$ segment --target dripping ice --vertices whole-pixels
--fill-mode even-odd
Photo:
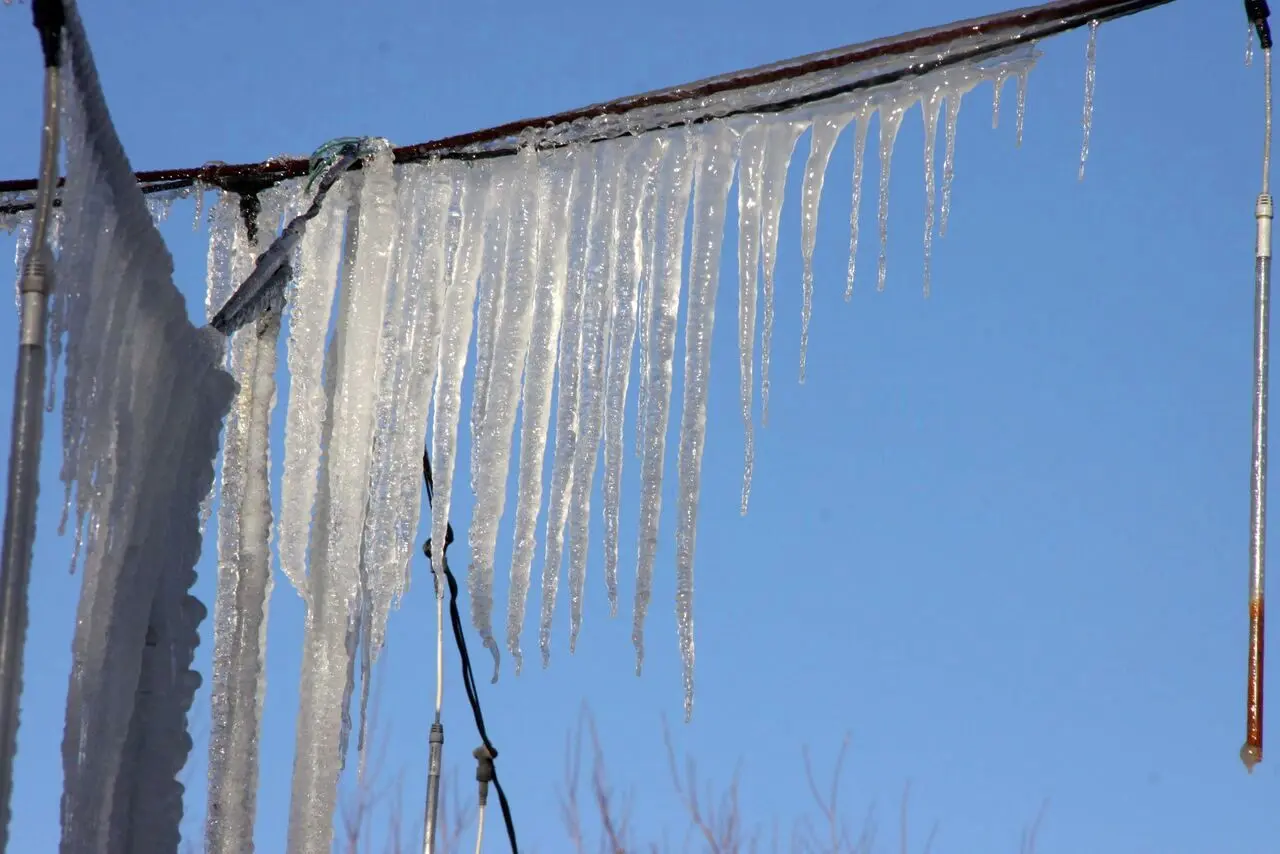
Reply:
[[[569,649],[578,639],[596,561],[612,611],[620,597],[619,570],[635,563],[632,630],[639,670],[661,534],[676,539],[676,606],[687,712],[693,707],[695,546],[721,242],[731,206],[737,215],[739,396],[745,439],[741,511],[746,512],[751,489],[757,392],[761,423],[767,423],[777,264],[785,188],[798,140],[809,131],[800,200],[802,373],[812,312],[829,293],[815,277],[814,257],[827,167],[834,156],[854,160],[847,294],[854,284],[867,143],[880,158],[876,210],[880,244],[877,287],[886,284],[890,166],[900,125],[919,103],[926,131],[925,283],[928,288],[933,233],[945,234],[955,173],[956,131],[962,96],[983,81],[1017,80],[1021,117],[1033,48],[785,114],[750,117],[549,151],[525,147],[512,159],[392,167],[383,152],[338,185],[298,250],[288,318],[290,383],[278,531],[282,571],[318,616],[304,644],[331,665],[303,676],[291,848],[326,839],[322,823],[354,724],[353,673],[361,670],[360,719],[391,606],[404,591],[420,492],[420,448],[428,440],[435,478],[432,538],[442,542],[460,481],[475,492],[467,582],[472,622],[497,663],[492,606],[497,545],[506,508],[513,505],[505,642],[518,671],[535,555],[544,553],[537,634],[544,663],[549,661],[561,577],[567,577]],[[458,468],[464,379],[474,352],[476,384],[466,422],[473,450],[463,474]],[[660,526],[668,441],[675,442],[674,516]],[[628,496],[639,496],[634,552],[620,540]],[[633,385],[637,464],[634,476],[623,463]],[[236,217],[225,196],[215,209],[215,243]],[[603,560],[590,558],[591,522],[603,519]],[[675,381],[678,321],[686,339],[681,382]],[[944,147],[939,181],[933,164],[936,145]],[[235,279],[211,267],[211,281]],[[505,495],[510,474],[517,483],[515,496]],[[298,811],[309,798],[321,809]]]
[[[1089,152],[1089,145],[1092,126],[1092,118],[1094,102],[1094,92],[1096,80],[1096,67],[1097,35],[1100,24],[1097,20],[1090,21],[1086,57],[1085,90],[1082,123],[1083,133],[1078,176],[1079,180],[1084,180],[1085,167]]]

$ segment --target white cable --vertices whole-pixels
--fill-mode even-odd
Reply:
[[[483,837],[484,833],[484,823],[486,808],[485,804],[481,803],[478,808],[478,821],[476,841],[475,854],[481,854],[482,850]]]
[[[436,680],[435,721],[440,722],[442,713],[443,693],[443,654],[444,638],[443,615],[443,590],[446,582],[443,576],[437,576],[436,616],[437,620],[436,643]]]
[[[1272,52],[1270,48],[1263,50],[1264,58],[1264,142],[1262,188],[1262,194],[1269,194],[1269,173],[1271,154],[1272,122]]]

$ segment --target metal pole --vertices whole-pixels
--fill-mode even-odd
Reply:
[[[1272,130],[1272,40],[1267,21],[1268,11],[1265,3],[1246,1],[1246,14],[1257,29],[1264,52],[1264,138],[1261,189],[1255,205],[1256,235],[1255,276],[1253,430],[1251,477],[1249,634],[1247,663],[1246,739],[1239,753],[1249,774],[1263,758],[1265,616],[1266,479],[1267,475],[1267,414],[1269,391],[1270,286],[1273,203],[1269,190],[1270,153]]]
[[[9,466],[8,492],[0,560],[0,853],[7,849],[13,782],[13,762],[16,751],[24,650],[28,616],[28,592],[34,540],[43,419],[46,352],[46,311],[53,261],[47,240],[57,176],[60,48],[63,12],[60,2],[36,2],[33,6],[35,22],[42,39],[45,58],[44,96],[39,188],[36,205],[32,245],[24,261],[20,280],[21,314]]]
[[[425,811],[423,854],[436,854],[437,817],[438,813],[442,755],[444,736],[442,725],[438,718],[431,726],[429,738],[430,744],[428,782]]]
[[[1263,680],[1265,637],[1265,554],[1266,532],[1267,421],[1269,366],[1270,270],[1271,265],[1270,250],[1273,207],[1270,195],[1263,194],[1258,197],[1256,212],[1258,238],[1255,283],[1253,440],[1251,476],[1249,639],[1247,668],[1247,705],[1246,740],[1241,749],[1241,758],[1250,774],[1262,758],[1263,738]]]

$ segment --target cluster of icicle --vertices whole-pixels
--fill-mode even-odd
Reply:
[[[624,450],[630,438],[637,456],[639,505],[633,633],[639,671],[659,534],[681,301],[685,318],[684,382],[676,436],[676,603],[687,715],[692,713],[694,664],[693,575],[710,361],[724,231],[737,176],[738,320],[745,455],[741,510],[746,513],[751,485],[756,393],[767,424],[776,263],[783,196],[795,146],[809,130],[801,196],[802,382],[814,286],[812,266],[825,171],[841,136],[852,137],[853,175],[847,298],[852,294],[868,140],[879,153],[877,287],[885,287],[890,163],[899,126],[918,104],[923,118],[926,192],[924,287],[929,290],[932,237],[947,230],[960,101],[980,83],[994,83],[994,124],[1005,82],[1017,81],[1017,137],[1021,140],[1028,76],[1039,53],[1029,44],[992,57],[780,113],[746,114],[634,136],[546,149],[530,136],[511,157],[395,166],[386,144],[334,187],[294,255],[287,313],[289,380],[278,519],[271,507],[269,426],[276,399],[276,343],[285,321],[278,307],[235,335],[226,362],[239,386],[226,424],[217,526],[219,547],[206,848],[213,853],[252,850],[273,530],[282,570],[307,604],[289,850],[328,850],[338,781],[350,734],[355,667],[363,668],[360,742],[371,666],[383,644],[389,612],[404,591],[420,512],[423,442],[430,450],[437,485],[431,537],[442,543],[459,473],[456,449],[464,414],[471,433],[470,485],[475,497],[467,578],[473,625],[498,662],[491,615],[495,554],[512,465],[517,475],[506,645],[521,667],[521,638],[539,533],[543,547],[538,639],[544,666],[550,658],[552,620],[567,552],[571,652],[581,630],[594,478],[601,463],[605,584],[612,613],[617,611]],[[54,345],[67,336],[64,480],[76,484],[77,546],[87,566],[68,728],[68,815],[78,827],[94,828],[130,758],[117,756],[111,768],[84,769],[91,752],[73,747],[123,718],[116,664],[92,658],[112,655],[111,625],[147,626],[146,602],[116,595],[110,608],[96,590],[134,589],[110,532],[174,517],[169,506],[146,509],[159,495],[210,503],[212,436],[204,428],[230,393],[213,367],[218,347],[173,319],[175,293],[112,289],[111,283],[159,281],[170,272],[162,245],[133,222],[143,201],[121,203],[132,180],[91,159],[95,118],[69,111],[69,181],[57,225],[66,244],[53,316]],[[223,194],[211,212],[207,313],[210,317],[224,304],[282,225],[311,201],[303,181],[290,181],[263,192],[252,228],[235,195]],[[172,339],[191,354],[167,360],[141,398],[88,381],[107,363],[126,367],[138,346]],[[197,615],[180,572],[164,582],[172,607],[193,612],[180,625],[152,610],[151,625],[175,638],[174,671],[152,668],[148,679],[187,671]],[[158,447],[183,459],[161,485],[120,475]],[[188,568],[198,552],[198,528],[179,518],[149,543],[172,545]],[[1081,170],[1088,150],[1097,25],[1090,32]],[[473,346],[476,356],[471,412],[462,412],[462,381]],[[184,384],[198,390],[166,410],[164,391]],[[934,165],[939,124],[944,136],[940,194]],[[151,218],[167,217],[172,199],[152,198]],[[625,421],[638,348],[634,422]],[[177,708],[153,713],[177,733]],[[128,795],[142,810],[147,797],[140,782]],[[167,411],[164,439],[148,418]],[[197,222],[202,218],[204,190],[196,188]]]
[[[62,407],[63,481],[66,487],[63,526],[74,513],[75,561],[83,565],[63,747],[62,852],[177,851],[184,787],[176,780],[192,748],[185,719],[201,677],[190,667],[205,606],[189,594],[201,548],[200,503],[213,485],[220,427],[235,390],[228,375],[217,368],[222,356],[222,336],[191,325],[183,297],[172,282],[173,262],[150,216],[109,117],[75,3],[66,0],[67,30],[63,82],[63,131],[67,155],[50,320],[51,384],[60,358],[65,368]]]
[[[852,289],[866,145],[876,115],[880,158],[878,287],[885,286],[889,165],[902,118],[918,104],[924,116],[927,191],[925,287],[934,228],[945,231],[954,168],[955,132],[962,97],[983,81],[994,81],[997,100],[1005,80],[1016,79],[1020,133],[1028,74],[1038,54],[1028,45],[998,57],[779,114],[755,114],[546,151],[526,143],[513,157],[394,166],[385,146],[336,186],[296,255],[289,301],[288,397],[278,529],[281,568],[308,603],[308,619],[294,789],[294,824],[316,834],[331,805],[349,728],[354,666],[368,667],[383,642],[388,612],[404,589],[421,499],[421,451],[427,441],[436,477],[432,540],[442,542],[459,478],[466,471],[475,497],[467,578],[472,622],[497,661],[491,618],[495,553],[512,465],[517,474],[506,643],[520,669],[522,631],[539,533],[544,547],[538,640],[545,665],[550,653],[552,619],[566,555],[572,651],[581,627],[596,468],[603,466],[604,578],[612,611],[617,609],[626,419],[635,350],[640,349],[633,430],[640,500],[633,631],[639,669],[653,578],[672,400],[677,319],[684,301],[686,350],[676,443],[678,478],[675,520],[678,629],[684,672],[686,714],[692,711],[694,666],[693,577],[702,450],[705,445],[710,354],[730,189],[736,173],[741,401],[747,439],[742,511],[750,491],[757,331],[760,326],[761,418],[767,417],[778,226],[792,151],[805,130],[811,130],[802,191],[803,349],[814,291],[812,264],[825,171],[841,133],[852,127],[854,171],[849,280]],[[216,651],[215,699],[256,718],[260,696],[220,696],[219,685],[250,672],[260,679],[270,507],[245,486],[265,483],[268,455],[240,430],[265,437],[273,393],[273,337],[264,346],[262,329],[236,340],[231,366],[242,388],[227,435],[220,530],[219,637],[241,637]],[[263,246],[250,245],[235,196],[223,196],[213,216],[209,311],[217,310]],[[268,234],[309,199],[301,182],[289,182],[263,195],[261,228]],[[249,620],[230,602],[254,576],[257,614]],[[462,412],[462,379],[473,347],[476,358],[470,412]],[[472,436],[469,469],[460,466],[456,451],[464,418]],[[939,124],[945,145],[939,206],[934,165]]]

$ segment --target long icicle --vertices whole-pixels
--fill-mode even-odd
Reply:
[[[694,694],[694,668],[693,575],[702,456],[704,447],[711,350],[726,199],[734,173],[737,143],[736,132],[723,125],[707,129],[698,141],[702,152],[693,201],[692,245],[689,275],[689,307],[686,323],[686,355],[683,404],[680,428],[679,463],[679,485],[677,503],[677,574],[676,613],[683,670],[685,719],[692,718]]]
[[[745,130],[741,143],[738,208],[739,347],[741,384],[740,395],[745,435],[743,480],[740,508],[741,515],[747,514],[754,461],[753,389],[754,347],[756,332],[756,313],[758,296],[762,213],[763,179],[768,132],[768,126],[756,122]]]
[[[636,671],[640,674],[644,658],[644,625],[652,594],[652,581],[661,508],[667,429],[669,416],[676,323],[680,300],[685,228],[694,173],[700,160],[700,152],[687,132],[679,132],[672,140],[672,148],[662,170],[665,177],[659,189],[660,221],[665,224],[659,257],[661,272],[653,295],[648,364],[650,373],[649,394],[646,410],[645,444],[641,470],[641,503],[638,521],[638,553],[632,641],[636,651]]]
[[[617,244],[611,251],[615,254],[617,269],[613,278],[616,287],[607,366],[604,435],[605,470],[601,485],[604,502],[605,580],[611,616],[616,616],[618,597],[618,562],[625,409],[635,345],[640,282],[645,274],[644,211],[649,207],[655,175],[667,147],[666,140],[660,137],[641,141],[632,156],[633,162],[623,183],[618,205],[619,210]]]
[[[539,235],[539,264],[533,309],[533,324],[523,388],[518,491],[508,610],[507,641],[517,675],[524,664],[519,638],[523,627],[536,540],[536,528],[540,507],[556,357],[564,308],[569,246],[570,218],[587,179],[584,173],[587,158],[578,156],[549,167],[549,197],[543,226]]]

